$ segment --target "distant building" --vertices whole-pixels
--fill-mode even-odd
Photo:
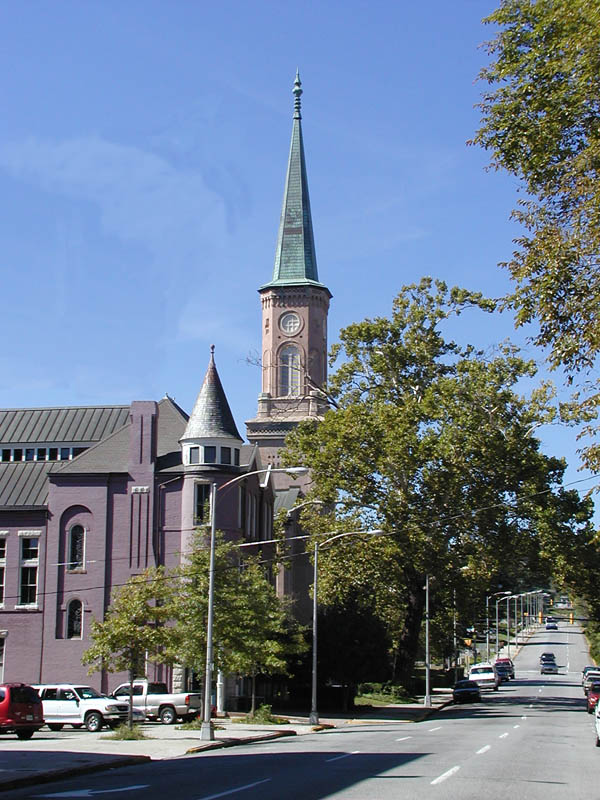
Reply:
[[[325,411],[320,390],[326,379],[328,290],[318,279],[302,138],[300,104],[301,87],[298,75],[294,84],[295,104],[292,137],[273,278],[261,288],[263,377],[256,418],[247,422],[248,444],[244,444],[235,423],[215,365],[213,346],[204,380],[190,417],[168,395],[159,401],[134,401],[128,406],[0,409],[0,679],[39,683],[63,680],[90,682],[105,692],[127,676],[88,676],[80,657],[89,644],[90,619],[103,619],[114,589],[149,566],[174,567],[188,550],[195,527],[205,524],[211,483],[223,484],[234,477],[263,470],[226,489],[217,502],[216,525],[228,538],[259,542],[272,538],[274,512],[293,506],[302,494],[302,482],[277,473],[265,479],[265,468],[279,465],[278,454],[288,431],[306,416],[319,417]],[[291,568],[272,576],[279,592],[295,598],[300,617],[307,615],[310,564],[296,541]],[[149,663],[148,677],[179,687],[190,686],[194,678],[183,671]],[[297,533],[292,524],[288,536]]]

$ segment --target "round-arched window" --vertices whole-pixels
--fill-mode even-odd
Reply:
[[[68,639],[82,638],[82,612],[83,610],[81,600],[75,599],[69,602],[67,609],[67,629],[66,633]]]
[[[67,568],[69,571],[82,570],[84,567],[84,556],[85,532],[82,525],[76,524],[70,530],[69,534],[68,549]]]
[[[279,396],[300,396],[301,372],[300,356],[298,348],[292,345],[286,345],[281,349],[279,359]]]

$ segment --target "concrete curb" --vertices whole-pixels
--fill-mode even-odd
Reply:
[[[128,766],[133,766],[152,761],[150,756],[141,755],[137,756],[115,756],[103,763],[91,764],[62,768],[58,770],[16,778],[0,782],[0,792],[30,786],[37,786],[41,784],[48,783],[79,775]]]
[[[258,742],[273,740],[289,736],[295,736],[298,734],[293,730],[288,730],[284,731],[278,731],[271,734],[223,740],[216,740],[205,745],[200,745],[186,750],[184,754],[192,754],[208,750],[212,750]]]

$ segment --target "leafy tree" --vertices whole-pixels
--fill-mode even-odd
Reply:
[[[255,681],[257,673],[286,673],[286,657],[297,652],[302,640],[299,632],[295,631],[285,606],[266,577],[263,566],[254,558],[240,559],[240,551],[233,543],[224,541],[218,532],[215,550],[215,600],[213,618],[214,660],[215,667],[227,673],[237,672],[251,676],[253,689],[252,712],[255,708]],[[180,570],[181,581],[175,611],[176,653],[172,652],[181,662],[201,673],[205,669],[208,602],[209,553],[203,532],[198,531],[188,561]]]
[[[143,573],[131,577],[127,583],[116,591],[104,619],[92,621],[90,635],[94,644],[83,653],[82,662],[89,665],[89,673],[104,669],[110,672],[127,670],[129,674],[130,694],[129,727],[132,726],[132,704],[133,680],[138,675],[143,675],[145,659],[147,655],[163,663],[173,663],[169,653],[177,649],[173,636],[173,630],[167,626],[172,613],[173,589],[163,567],[146,569]]]
[[[251,676],[252,682],[250,716],[254,716],[256,709],[256,678],[258,674],[289,674],[288,661],[291,655],[300,654],[306,647],[301,628],[294,621],[287,606],[277,595],[274,588],[265,577],[264,566],[255,558],[245,561],[239,576],[239,582],[237,594],[240,615],[245,622],[236,631],[231,643],[232,648],[228,655],[229,664],[239,673]]]
[[[322,537],[334,530],[382,529],[388,536],[343,537],[320,555],[319,601],[336,604],[358,594],[386,625],[392,639],[395,679],[409,681],[417,655],[425,601],[425,575],[435,576],[431,593],[446,602],[453,588],[481,597],[500,582],[514,590],[555,570],[566,578],[571,554],[580,538],[588,542],[590,505],[561,487],[565,462],[542,454],[532,431],[547,414],[551,390],[543,385],[526,398],[515,392],[518,382],[533,377],[536,366],[520,358],[514,348],[506,344],[490,355],[445,338],[442,330],[449,319],[466,312],[493,311],[493,303],[479,295],[423,279],[419,285],[405,287],[395,300],[391,318],[368,319],[343,329],[334,356],[342,353],[345,359],[331,379],[329,390],[338,402],[319,424],[307,421],[288,437],[286,460],[311,466],[313,496],[335,507],[335,513],[301,511],[307,529]]]
[[[497,26],[497,32],[486,48],[493,60],[480,75],[490,85],[481,102],[482,124],[473,141],[490,151],[493,168],[506,170],[519,179],[525,195],[512,215],[525,229],[507,266],[517,286],[506,302],[515,309],[517,326],[536,321],[540,328],[533,341],[548,348],[551,367],[564,367],[572,384],[578,374],[593,371],[600,347],[598,312],[600,305],[600,42],[600,0],[502,0],[500,7],[483,22]],[[590,381],[582,382],[566,415],[588,420],[587,433],[597,432],[596,418],[600,401],[600,386],[594,374]],[[600,447],[593,442],[583,453],[588,467],[597,470],[600,464]]]

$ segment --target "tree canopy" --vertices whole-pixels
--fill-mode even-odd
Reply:
[[[481,99],[481,125],[473,141],[490,151],[492,167],[508,171],[519,180],[524,194],[512,216],[522,224],[524,231],[507,266],[516,286],[506,303],[515,310],[517,326],[536,321],[539,330],[533,341],[549,349],[550,366],[566,370],[571,383],[577,382],[576,374],[593,371],[600,348],[600,179],[600,0],[502,0],[499,7],[484,22],[496,26],[497,34],[486,46],[492,61],[480,74],[489,87]],[[595,433],[600,390],[595,374],[590,381],[580,381],[571,411],[589,422],[587,433]],[[600,464],[600,447],[593,443],[583,451],[587,465],[596,470]]]
[[[321,602],[340,603],[352,596],[360,596],[386,624],[394,642],[393,658],[397,678],[408,679],[417,653],[425,599],[425,575],[433,576],[432,593],[446,600],[453,587],[481,598],[499,583],[515,592],[554,574],[563,582],[575,579],[576,564],[569,560],[576,542],[590,539],[590,504],[561,486],[565,461],[544,455],[532,431],[547,416],[551,390],[542,385],[526,397],[517,392],[518,383],[535,375],[534,363],[521,359],[514,347],[507,344],[488,354],[446,337],[447,320],[460,315],[491,312],[495,304],[480,295],[424,278],[419,285],[405,287],[394,301],[391,318],[367,319],[343,329],[334,355],[344,356],[329,385],[338,407],[328,411],[320,423],[305,422],[287,438],[287,463],[310,465],[313,484],[312,496],[331,505],[330,514],[303,509],[307,529],[324,536],[334,530],[382,529],[386,535],[366,537],[348,536],[323,549],[319,590]]]

